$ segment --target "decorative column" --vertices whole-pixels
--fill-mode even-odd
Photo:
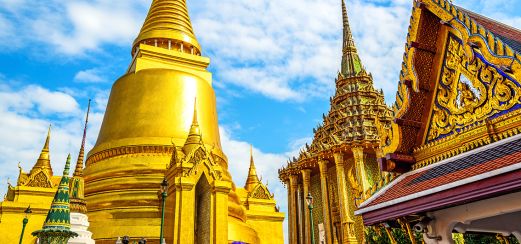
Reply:
[[[215,181],[214,186],[214,191],[213,195],[214,201],[212,202],[213,210],[214,215],[213,216],[215,223],[226,223],[228,219],[228,195],[232,187],[231,182],[225,181]],[[215,224],[212,236],[214,236],[213,240],[211,240],[211,244],[228,243],[228,224]]]
[[[341,227],[342,243],[346,244],[351,243],[358,243],[354,233],[354,221],[351,219],[350,214],[349,204],[348,191],[346,184],[346,180],[344,166],[344,160],[343,153],[338,152],[334,153],[334,157],[336,169],[337,177],[338,200],[341,220]]]
[[[303,186],[302,182],[299,182],[297,186],[297,226],[298,232],[297,236],[298,238],[297,242],[301,244],[305,243],[304,242],[304,237],[303,233],[304,233],[306,228],[304,225],[303,215],[307,212],[307,206],[305,209],[304,204],[305,199],[304,201],[305,196],[303,196]]]
[[[301,170],[302,175],[303,187],[303,195],[304,197],[308,196],[309,190],[310,179],[311,169],[305,169]],[[304,243],[307,244],[311,243],[310,236],[310,220],[310,216],[308,211],[304,211]]]
[[[354,158],[354,164],[356,171],[357,180],[363,195],[365,194],[365,193],[370,187],[369,183],[367,179],[367,176],[363,159],[364,154],[363,149],[362,147],[354,147],[353,146],[352,151]]]
[[[298,176],[296,175],[290,175],[289,178],[290,183],[289,186],[289,194],[288,198],[289,210],[288,217],[289,215],[289,230],[290,234],[289,238],[290,244],[297,244],[298,240],[297,235],[297,212],[296,195]]]
[[[170,182],[175,182],[173,186],[173,191],[168,193],[167,204],[173,204],[173,210],[173,219],[172,228],[173,236],[173,244],[190,243],[194,243],[194,226],[195,222],[194,217],[195,195],[194,191],[195,189],[195,183],[183,177],[176,177],[171,179],[166,179]]]
[[[326,243],[333,243],[331,227],[332,223],[330,215],[330,207],[328,195],[327,180],[327,167],[328,161],[326,160],[321,159],[318,163],[319,163],[320,175],[321,183],[322,203],[323,209],[322,207],[323,213],[323,219],[326,235]]]

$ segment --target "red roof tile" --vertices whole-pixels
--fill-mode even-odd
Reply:
[[[384,188],[385,192],[371,201],[368,205],[364,206],[363,208],[372,206],[410,195],[434,188],[442,186],[505,167],[516,164],[521,163],[521,140],[511,142],[464,157],[456,160],[450,161],[425,169],[420,169],[404,178],[398,178],[399,182],[395,182],[388,188]]]

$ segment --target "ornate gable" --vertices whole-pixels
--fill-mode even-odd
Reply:
[[[395,119],[392,125],[392,131],[387,131],[384,136],[389,135],[390,141],[383,150],[386,156],[383,160],[384,170],[393,171],[420,167],[518,133],[521,119],[519,115],[521,84],[517,81],[521,76],[521,55],[510,45],[521,42],[521,32],[458,7],[445,0],[420,0],[415,2],[409,29],[396,100],[394,105]]]
[[[265,185],[261,183],[260,183],[248,194],[248,198],[260,199],[271,200],[273,199],[273,194],[271,194]]]
[[[428,123],[427,133],[425,143],[433,142],[450,135],[460,132],[466,128],[486,119],[491,119],[517,109],[521,106],[521,86],[511,75],[507,74],[489,62],[480,54],[476,52],[474,60],[470,60],[465,54],[461,40],[450,33],[447,40],[445,55],[441,69],[441,75],[436,88],[434,101],[432,105],[432,114]]]

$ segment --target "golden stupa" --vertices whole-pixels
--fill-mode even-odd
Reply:
[[[161,217],[160,184],[165,177],[169,182],[164,234],[167,243],[227,243],[231,242],[254,243],[283,243],[282,228],[283,214],[278,212],[272,195],[255,193],[248,191],[253,190],[268,192],[266,187],[236,188],[228,171],[228,161],[221,148],[216,107],[216,100],[212,84],[212,74],[206,70],[210,59],[201,55],[201,49],[193,32],[185,0],[153,0],[147,17],[139,34],[132,46],[132,61],[126,73],[113,85],[101,129],[95,146],[88,154],[84,173],[85,183],[85,195],[90,223],[90,228],[97,243],[113,243],[120,237],[146,238],[150,243],[159,243]],[[269,206],[260,211],[255,205]],[[270,235],[271,229],[281,235]],[[251,198],[260,200],[243,202]]]

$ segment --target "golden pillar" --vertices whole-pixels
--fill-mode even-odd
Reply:
[[[173,236],[173,242],[171,243],[177,244],[185,242],[188,243],[194,243],[194,227],[195,223],[193,217],[195,201],[193,191],[192,191],[195,185],[193,182],[189,182],[179,179],[176,183],[172,188],[173,192],[169,194],[169,198],[167,201],[167,205],[173,205],[173,212],[172,216],[174,220],[173,227],[172,225],[171,233],[168,233],[170,228],[167,228],[167,232],[165,235],[168,239],[168,236]]]
[[[353,147],[352,150],[353,155],[354,159],[354,163],[356,171],[357,179],[359,186],[362,191],[362,196],[370,187],[370,185],[367,179],[367,176],[363,159],[364,155],[363,148],[361,147]]]
[[[304,224],[303,222],[304,230],[304,243],[308,244],[311,242],[310,237],[310,216],[308,211],[304,208]],[[301,170],[302,175],[303,187],[303,196],[304,198],[308,196],[309,192],[309,188],[310,180],[311,169],[303,169],[305,170]]]
[[[214,182],[213,192],[214,191],[212,206],[214,214],[214,220],[216,224],[214,225],[215,231],[213,235],[215,238],[211,243],[219,244],[220,243],[228,243],[228,236],[220,233],[229,233],[228,225],[224,224],[218,224],[222,223],[229,218],[228,208],[222,206],[228,206],[228,195],[231,189],[231,185],[227,182],[224,181]]]
[[[297,235],[297,210],[296,195],[298,180],[298,176],[296,175],[290,175],[289,178],[289,183],[290,181],[289,188],[289,195],[288,197],[289,211],[288,215],[289,219],[289,234],[290,232],[289,240],[290,244],[297,244],[298,240]]]
[[[341,223],[342,243],[346,244],[349,243],[358,243],[354,233],[354,222],[350,215],[348,192],[346,184],[346,180],[344,167],[344,157],[343,153],[336,152],[338,153],[334,153],[334,157],[336,169],[337,177],[338,200],[340,212],[341,219]]]
[[[321,181],[322,202],[323,206],[323,219],[326,235],[326,243],[333,243],[332,240],[331,222],[330,209],[327,186],[327,167],[328,161],[326,160],[319,160],[320,177]]]
[[[305,198],[304,200],[305,196],[303,193],[303,186],[302,182],[299,182],[297,188],[297,225],[298,233],[297,238],[298,238],[297,242],[303,244],[304,242],[304,237],[303,233],[305,232],[306,226],[304,226],[304,214],[308,211],[307,207],[307,203],[305,204],[306,206],[304,206]]]

